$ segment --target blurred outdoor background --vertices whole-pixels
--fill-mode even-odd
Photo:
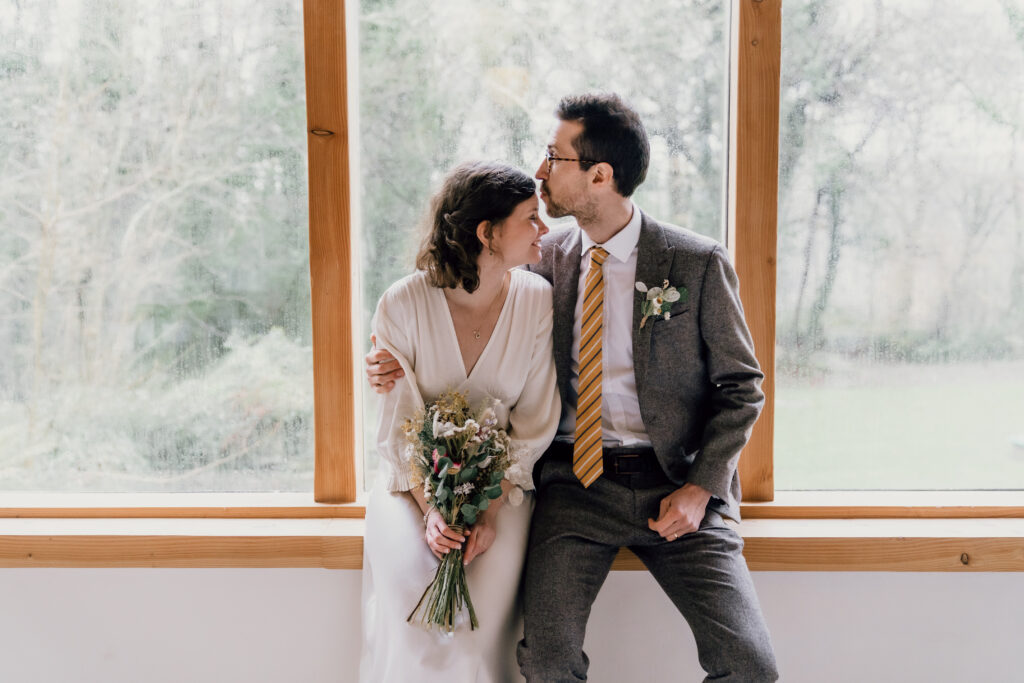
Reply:
[[[301,2],[81,1],[0,2],[0,490],[95,491],[307,491],[312,489],[312,385],[307,234],[306,144]],[[836,0],[784,1],[779,213],[775,467],[777,488],[1022,488],[1024,475],[1024,0],[841,3]],[[427,200],[449,167],[468,158],[503,158],[532,174],[539,163],[560,96],[593,88],[620,92],[640,110],[652,140],[651,172],[634,199],[653,216],[722,240],[726,203],[730,3],[718,0],[630,3],[351,0],[349,85],[354,104],[353,175],[361,318],[352,322],[359,356],[366,351],[370,315],[386,285],[410,271]],[[366,471],[372,476],[376,400],[368,393],[364,409]]]

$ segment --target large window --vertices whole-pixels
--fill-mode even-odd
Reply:
[[[775,485],[782,489],[1024,488],[1024,184],[1024,2],[855,2],[787,0],[783,13],[778,251]]]
[[[359,112],[359,182],[363,322],[367,324],[382,291],[411,270],[428,199],[449,167],[468,159],[502,159],[533,173],[541,160],[558,100],[566,94],[599,88],[620,93],[638,106],[651,136],[652,158],[648,178],[635,195],[636,204],[656,217],[722,240],[727,147],[729,3],[676,0],[671,2],[586,4],[568,0],[555,0],[542,6],[524,2],[423,3],[411,0],[364,1],[358,4],[358,70],[350,66],[350,75],[358,74]],[[368,400],[364,414],[365,434],[374,435],[376,401]],[[365,440],[368,476],[377,463],[372,437]]]
[[[302,6],[294,2],[93,2],[0,3],[0,399],[0,490],[137,491],[308,491],[312,488],[313,455]]]
[[[313,414],[316,409],[316,484],[321,500],[352,499],[358,439],[346,420],[373,426],[375,399],[356,412],[369,317],[383,288],[410,270],[427,199],[449,167],[467,158],[497,158],[535,170],[561,94],[595,88],[618,91],[638,106],[652,136],[652,170],[635,201],[654,216],[721,239],[728,224],[746,301],[778,303],[746,308],[768,374],[769,406],[740,465],[752,498],[770,498],[773,488],[1022,488],[1024,479],[1024,189],[1021,185],[1024,4],[1019,0],[972,3],[785,1],[780,126],[757,103],[774,102],[778,1],[668,0],[656,3],[432,2],[349,0],[346,33],[341,2],[266,2],[50,2],[0,5],[0,462],[0,490],[135,491],[308,491],[314,486]],[[779,134],[781,153],[726,163],[743,139],[764,150]],[[775,157],[779,160],[777,288],[775,210],[765,211],[764,188],[774,197]],[[367,474],[375,468],[372,439],[365,439]]]

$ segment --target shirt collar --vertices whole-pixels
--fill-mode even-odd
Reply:
[[[588,258],[587,253],[592,246],[600,246],[606,250],[610,256],[621,262],[626,262],[638,244],[641,228],[641,211],[632,203],[632,216],[624,227],[604,244],[599,245],[595,242],[581,228],[582,252],[583,259]]]

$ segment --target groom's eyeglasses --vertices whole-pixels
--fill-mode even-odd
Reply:
[[[545,151],[545,157],[547,164],[547,172],[550,173],[552,168],[552,163],[555,161],[559,161],[576,162],[590,164],[595,164],[600,162],[590,160],[575,158],[554,157],[549,151]]]

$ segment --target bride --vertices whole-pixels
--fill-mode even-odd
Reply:
[[[363,645],[359,678],[366,683],[400,682],[493,683],[520,679],[514,655],[520,628],[517,597],[533,503],[531,469],[555,434],[559,416],[559,401],[552,352],[552,295],[550,285],[542,278],[517,267],[541,260],[540,238],[549,231],[539,217],[534,181],[516,168],[496,163],[469,163],[451,170],[431,204],[429,232],[416,259],[417,272],[394,283],[380,299],[373,323],[376,350],[367,357],[367,362],[385,362],[393,355],[404,376],[381,400],[377,443],[386,475],[372,493],[367,506],[363,569]],[[494,398],[499,425],[507,430],[519,458],[502,483],[503,492],[463,535],[448,528],[439,513],[428,506],[421,488],[412,486],[401,423],[450,388],[467,394],[472,406]],[[463,547],[469,590],[481,625],[474,631],[464,622],[451,637],[406,622],[444,553]]]

